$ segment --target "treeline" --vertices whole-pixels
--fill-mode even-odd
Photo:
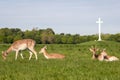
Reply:
[[[0,42],[1,44],[6,43],[12,43],[17,40],[21,39],[30,38],[35,40],[37,44],[75,44],[84,42],[96,40],[98,39],[98,35],[97,34],[93,35],[86,35],[82,36],[78,34],[73,35],[71,34],[65,34],[63,33],[59,34],[55,34],[55,33],[51,28],[43,29],[35,29],[23,31],[21,29],[17,28],[1,28],[0,31]],[[120,42],[120,33],[116,34],[102,34],[102,38],[103,40],[114,41]]]

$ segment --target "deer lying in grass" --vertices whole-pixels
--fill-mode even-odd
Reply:
[[[109,56],[105,50],[104,48],[103,51],[101,53],[104,57],[106,62],[107,61],[118,61],[120,59],[114,56]]]
[[[104,59],[104,55],[100,54],[97,54],[97,51],[100,49],[97,48],[92,46],[89,50],[92,52],[92,59],[98,59],[99,61],[103,61]]]
[[[65,56],[61,54],[55,53],[48,54],[47,50],[46,52],[47,47],[46,46],[42,48],[39,53],[43,53],[44,57],[47,59],[63,59]]]
[[[100,49],[98,49],[94,47],[93,47],[89,49],[92,53],[92,59],[98,59],[100,61],[104,61],[102,60],[109,61],[118,61],[119,59],[117,57],[113,56],[109,56],[105,51],[105,49],[103,49],[103,51],[99,54],[95,53]]]
[[[6,51],[2,52],[2,56],[4,60],[5,60],[7,56],[11,51],[15,51],[16,53],[15,60],[17,60],[18,53],[23,50],[28,49],[30,54],[29,59],[30,60],[32,56],[33,52],[37,61],[37,53],[34,49],[35,43],[35,41],[31,39],[21,39],[23,40],[18,40],[13,43]],[[22,53],[20,54],[22,59],[23,59]]]

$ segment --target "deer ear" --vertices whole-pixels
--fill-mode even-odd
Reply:
[[[105,51],[107,49],[105,48],[102,50]]]
[[[1,51],[3,55],[4,52],[5,51]]]
[[[89,49],[90,51],[94,51],[90,48]]]
[[[99,48],[97,48],[96,51],[99,51]]]
[[[44,46],[45,49],[47,49],[47,46]]]
[[[91,48],[88,49],[91,50]]]

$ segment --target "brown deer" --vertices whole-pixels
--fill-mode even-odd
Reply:
[[[4,60],[5,60],[7,56],[11,51],[15,51],[16,53],[15,60],[17,60],[18,53],[23,50],[28,49],[30,54],[29,59],[30,60],[32,56],[33,52],[37,61],[37,53],[34,49],[35,43],[35,41],[31,39],[21,39],[23,40],[18,40],[13,43],[6,51],[2,52],[2,56]],[[22,58],[23,59],[22,53],[20,54]]]
[[[48,54],[47,50],[46,52],[47,47],[46,46],[42,48],[39,53],[43,53],[44,57],[47,59],[63,59],[65,56],[61,54],[55,53]]]
[[[104,57],[105,55],[104,59],[105,57],[105,61],[118,61],[120,59],[114,56],[109,56],[105,50],[107,49],[103,49],[103,51],[101,53]]]
[[[92,52],[92,59],[98,59],[99,61],[103,61],[104,59],[104,55],[100,54],[97,54],[97,51],[99,51],[99,49],[95,47],[92,46],[92,47],[88,49]]]

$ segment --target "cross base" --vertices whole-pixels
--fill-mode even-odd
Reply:
[[[98,41],[103,41],[100,39],[98,39]]]

